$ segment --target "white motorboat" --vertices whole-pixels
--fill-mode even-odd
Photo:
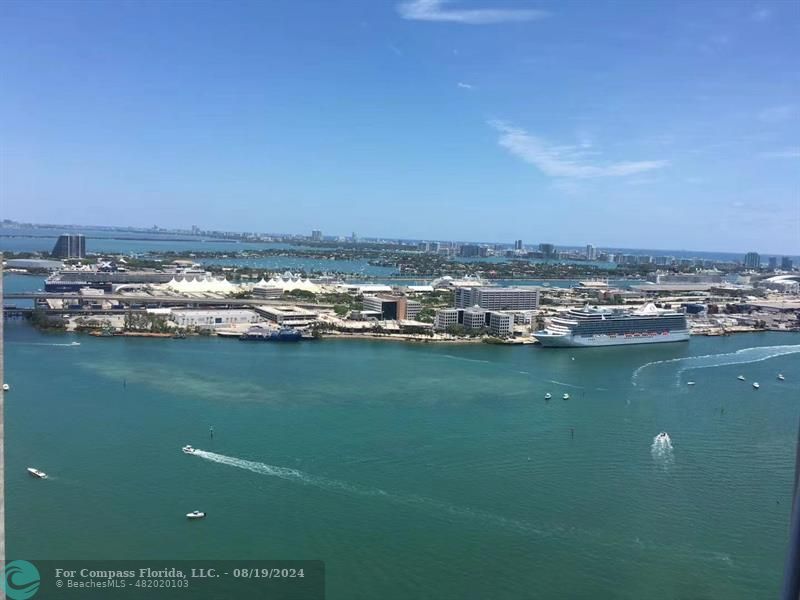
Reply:
[[[783,381],[785,380],[785,378],[783,374],[778,374],[777,377],[778,380]]]
[[[694,381],[689,381],[688,380],[687,385],[692,386],[696,385]]]
[[[191,520],[198,519],[202,519],[206,517],[206,513],[204,512],[199,511],[195,510],[186,514],[186,517]]]
[[[752,385],[754,389],[759,389],[760,387],[759,383],[758,382],[754,382]]]
[[[552,396],[549,392],[547,393],[546,393],[544,397],[546,401],[552,398]]]
[[[736,378],[741,381],[745,381],[747,379],[742,375],[740,375]]]
[[[10,385],[6,383],[5,382],[2,386],[3,391],[9,391],[10,389]]]
[[[668,433],[663,431],[658,434],[657,435],[654,441],[657,443],[662,444],[671,444],[671,439]]]
[[[182,448],[182,452],[188,454],[193,454],[197,451],[191,445],[187,445]]]
[[[31,467],[28,467],[27,470],[29,474],[37,478],[42,479],[47,479],[47,474],[41,471]]]
[[[570,399],[570,395],[568,393],[564,393],[562,397],[563,400],[568,400]]]

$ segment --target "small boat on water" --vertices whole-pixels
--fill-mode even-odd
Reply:
[[[6,383],[5,382],[2,386],[3,391],[9,391],[10,389],[10,385]]]
[[[546,393],[544,397],[546,401],[552,398],[552,396],[549,392],[547,393]]]
[[[563,400],[568,400],[570,399],[570,395],[568,393],[564,393],[562,397]]]
[[[758,382],[754,382],[752,385],[753,388],[755,389],[759,389],[760,387],[759,383]]]
[[[688,380],[687,385],[692,386],[696,385],[694,381],[689,381]]]
[[[186,514],[186,517],[191,520],[200,519],[202,519],[206,517],[206,513],[204,512],[199,511],[195,510]]]
[[[736,378],[741,381],[745,381],[747,379],[742,375],[740,375]]]
[[[671,444],[671,439],[668,433],[663,431],[656,435],[654,442],[661,444]]]
[[[239,340],[248,341],[275,342],[293,342],[300,341],[303,337],[302,333],[297,329],[286,327],[282,327],[278,329],[274,329],[255,326],[250,328],[247,332],[239,336]]]
[[[783,374],[778,374],[777,377],[778,380],[783,381],[785,380],[785,378]]]
[[[30,475],[37,478],[42,479],[47,479],[47,474],[41,471],[31,467],[28,467],[27,470]]]
[[[193,454],[197,451],[191,445],[187,445],[182,448],[182,452],[186,454]]]

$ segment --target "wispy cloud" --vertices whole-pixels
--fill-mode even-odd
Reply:
[[[796,107],[792,105],[781,105],[766,108],[758,113],[758,119],[767,123],[780,123],[792,119],[797,113]]]
[[[500,133],[498,144],[512,154],[537,168],[546,175],[553,177],[580,179],[607,177],[623,177],[660,169],[668,165],[668,161],[662,160],[628,161],[605,164],[595,164],[589,160],[591,155],[584,146],[557,146],[548,143],[544,140],[525,131],[501,121],[491,121],[488,123]]]
[[[760,22],[765,22],[771,19],[772,15],[772,12],[769,8],[761,7],[752,12],[751,17],[753,21]]]
[[[795,148],[788,148],[783,150],[763,152],[758,155],[762,158],[773,159],[787,159],[800,158],[800,146]]]
[[[527,21],[544,18],[550,14],[545,11],[534,9],[508,8],[480,8],[468,9],[452,8],[448,6],[452,0],[409,0],[398,4],[397,9],[401,17],[406,19],[439,22],[450,22],[474,25],[496,24],[497,23]]]
[[[474,86],[470,84],[462,82],[458,82],[457,85],[460,88],[468,90],[473,90]]]

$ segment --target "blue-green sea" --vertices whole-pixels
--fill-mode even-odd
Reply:
[[[22,321],[6,324],[6,459],[7,556],[11,558],[324,559],[328,599],[711,598],[747,600],[776,597],[782,576],[800,404],[800,334],[771,333],[693,339],[687,344],[572,350],[477,345],[442,345],[348,340],[258,345],[223,339],[108,339],[38,332]],[[209,512],[207,520],[190,524],[183,515],[194,508]],[[47,471],[51,478],[41,482],[26,475],[28,465]],[[653,444],[661,430],[670,434],[673,448]],[[198,456],[183,455],[179,449],[187,442],[204,451]]]

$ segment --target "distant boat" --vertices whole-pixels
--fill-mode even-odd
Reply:
[[[182,448],[182,452],[188,454],[193,454],[197,451],[191,445],[187,445]]]
[[[742,375],[740,375],[736,378],[741,381],[745,381],[747,379]]]
[[[785,378],[783,374],[778,374],[777,377],[778,380],[783,381],[785,380]]]
[[[2,386],[3,391],[9,391],[10,389],[10,385],[6,383],[5,382]]]
[[[186,514],[186,517],[191,520],[196,519],[202,519],[206,517],[206,513],[204,512],[199,511],[195,510]]]
[[[562,397],[563,400],[568,400],[570,399],[570,395],[568,393],[564,393]]]
[[[696,385],[694,381],[689,381],[688,380],[687,385],[692,386]]]
[[[27,470],[29,474],[37,478],[42,479],[47,479],[47,474],[41,471],[31,467],[28,467]]]
[[[760,387],[759,383],[758,382],[754,382],[752,385],[753,388],[755,389],[759,389]]]
[[[544,397],[546,401],[552,398],[552,396],[549,392],[547,393],[546,393]]]

